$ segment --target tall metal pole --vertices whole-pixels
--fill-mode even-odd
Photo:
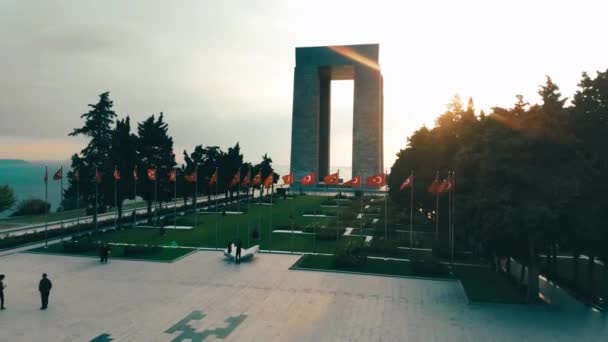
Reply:
[[[136,165],[133,172],[134,192],[134,201],[135,205],[133,219],[133,227],[134,229],[136,225],[137,207],[137,198],[136,200],[137,194],[137,182],[138,178],[137,173],[137,167]]]
[[[454,172],[452,172],[451,185],[450,193],[452,198],[451,204],[450,215],[450,223],[452,240],[451,252],[451,256],[452,266],[454,263],[454,258],[455,238],[455,234],[453,225],[453,221],[451,218],[452,214],[453,215],[455,200],[454,195],[455,197],[454,188],[455,181],[454,178]]]
[[[219,180],[218,167],[216,167],[215,174],[215,202],[216,220],[215,224],[216,232],[216,249],[220,248],[219,247],[218,226],[219,222],[218,199],[218,186]]]
[[[388,200],[388,189],[385,189],[385,194],[384,198],[385,206],[385,218],[384,222],[385,234],[385,242],[387,239],[387,212],[388,208],[387,204]],[[386,172],[385,174],[385,180],[386,178]]]
[[[95,207],[94,214],[95,212],[94,221],[94,228],[95,234],[97,237],[98,221],[98,169],[96,165],[95,170],[95,176],[94,180],[95,186]]]
[[[238,182],[237,201],[237,215],[240,215],[240,202],[241,182],[241,176],[240,171],[241,167],[239,165],[238,176]],[[240,228],[240,220],[237,220],[237,230],[236,237],[239,238]]]
[[[360,186],[360,216],[361,214],[360,223],[360,235],[363,236],[363,229],[364,211],[363,205],[364,199],[363,200],[364,195],[364,191],[363,184],[364,175],[365,174],[361,173]]]
[[[316,192],[317,182],[316,178],[318,175],[317,169],[315,169],[313,183],[314,188],[313,191],[313,251],[315,255],[316,253],[316,223],[317,219],[316,214]]]
[[[176,229],[177,211],[177,169],[175,166],[174,171],[174,229]]]
[[[158,207],[157,194],[157,180],[158,176],[155,170],[154,179],[154,200],[155,204],[157,213],[156,214],[157,219],[156,222],[156,226],[160,227],[160,208]]]
[[[194,217],[195,227],[196,229],[197,223],[197,205],[198,187],[198,166],[196,166],[195,171],[195,178],[196,176],[195,183],[194,204]]]
[[[439,217],[439,194],[440,193],[436,192],[436,240],[439,241],[438,235]]]
[[[45,165],[45,216],[45,248],[49,247],[48,246],[48,195],[48,166]]]
[[[339,191],[336,198],[336,238],[336,243],[338,242],[339,236],[339,208],[340,210],[339,203]],[[338,170],[338,184],[339,182],[339,168]]]
[[[118,228],[118,216],[117,197],[117,176],[116,172],[117,170],[117,166],[115,166],[114,183],[114,201],[115,219],[115,223],[114,227],[117,228]]]
[[[63,204],[63,167],[61,164],[60,171],[61,169],[60,188],[60,206],[62,202]],[[61,217],[61,242],[63,242],[63,235],[65,234],[64,219],[62,214]]]
[[[260,185],[259,192],[260,190],[259,198],[258,217],[258,227],[257,225],[258,232],[258,236],[260,247],[261,250],[261,235],[262,237],[261,228],[261,217],[262,197],[262,186],[260,183]]]
[[[273,194],[274,190],[273,183],[271,183],[271,190],[270,211],[270,216],[269,220],[270,224],[269,229],[269,249],[271,253],[272,251],[272,226],[273,206]],[[275,172],[271,170],[271,176],[273,176],[273,172]],[[274,179],[271,181],[274,182]]]
[[[77,233],[79,233],[80,232],[79,227],[80,227],[79,222],[80,217],[79,198],[79,187],[80,179],[79,166],[76,170],[77,174],[76,181],[77,182],[76,184],[77,194],[76,199],[77,219]]]
[[[409,244],[410,250],[412,249],[413,237],[413,204],[414,184],[414,173],[413,169],[411,173],[412,181],[410,187],[411,191],[410,200],[410,240]]]
[[[295,197],[291,199],[290,204],[291,202],[290,209],[290,218],[291,228],[292,234],[291,232],[290,249],[293,254],[293,250],[294,230],[294,207],[293,203],[295,199]],[[293,175],[294,177],[293,171],[290,170],[290,178],[289,191],[291,187],[293,183]]]

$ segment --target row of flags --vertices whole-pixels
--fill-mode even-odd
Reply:
[[[372,187],[383,187],[386,183],[386,173],[380,173],[372,176],[367,177],[367,181],[366,185]],[[338,172],[325,176],[323,180],[326,185],[340,185],[339,176],[339,172]],[[348,181],[343,183],[342,186],[355,187],[362,187],[362,175],[357,175]],[[315,172],[310,172],[301,178],[300,181],[302,185],[310,185],[315,184]],[[291,176],[291,182],[293,182],[293,173],[289,176]]]
[[[270,173],[262,182],[262,175],[260,170],[251,180],[251,170],[249,170],[243,179],[239,170],[233,177],[230,183],[231,188],[240,185],[246,187],[256,187],[262,184],[267,188],[270,188],[273,182],[273,169]],[[454,187],[454,176],[452,172],[448,172],[448,176],[441,181],[439,179],[439,173],[437,173],[435,178],[429,187],[428,192],[435,194],[451,192]],[[381,187],[386,185],[386,173],[380,173],[375,175],[367,177],[366,185],[370,187]],[[340,185],[339,172],[325,176],[323,180],[326,185]],[[310,185],[315,184],[316,177],[315,172],[310,172],[302,177],[300,181],[302,185]],[[362,176],[358,175],[341,185],[351,187],[362,187]],[[414,178],[413,173],[401,183],[399,190],[402,191],[413,186]],[[193,183],[197,181],[198,177],[198,169],[188,174],[184,175],[184,179],[188,182]],[[157,181],[157,170],[154,168],[147,168],[147,176],[150,181]],[[294,172],[281,177],[285,185],[290,185],[294,183]],[[167,177],[169,182],[177,182],[177,174],[175,169],[168,171]],[[57,170],[53,176],[53,180],[61,180],[63,177],[63,167]],[[218,179],[218,169],[212,175],[208,182],[209,185],[214,185]],[[98,184],[103,180],[102,173],[96,170],[95,180]],[[119,170],[115,168],[113,175],[115,180],[121,180],[121,175]],[[73,173],[74,180],[80,181],[79,169],[75,169]],[[139,180],[137,166],[133,169],[133,180]],[[48,175],[45,170],[44,181],[48,182]]]

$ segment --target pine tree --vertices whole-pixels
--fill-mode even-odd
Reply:
[[[168,172],[174,168],[176,164],[173,149],[173,140],[168,134],[168,125],[163,121],[164,117],[162,111],[157,120],[152,116],[138,124],[137,154],[140,162],[139,165],[142,169],[156,168],[156,197],[159,202],[167,201],[173,197],[173,184],[168,181]],[[140,177],[137,189],[140,196],[147,201],[148,217],[150,223],[152,219],[152,202],[154,199],[154,190],[155,184],[146,177]]]

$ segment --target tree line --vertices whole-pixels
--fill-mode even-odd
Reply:
[[[184,163],[178,167],[173,148],[173,139],[169,133],[169,127],[162,112],[137,123],[136,132],[132,132],[129,116],[119,119],[113,108],[113,104],[108,91],[99,95],[99,101],[95,104],[89,104],[90,110],[80,116],[84,121],[83,126],[72,131],[69,136],[83,136],[88,138],[88,145],[78,154],[71,156],[71,170],[67,172],[68,185],[64,191],[63,210],[87,207],[97,220],[96,212],[103,212],[106,208],[116,206],[119,218],[122,217],[124,201],[140,197],[147,202],[148,216],[151,220],[152,205],[155,198],[160,203],[172,200],[177,190],[177,197],[183,199],[185,206],[188,200],[202,194],[209,197],[217,192],[231,197],[241,188],[231,182],[234,176],[239,171],[243,178],[249,171],[252,176],[260,172],[264,180],[272,172],[275,184],[280,176],[272,171],[272,160],[267,154],[262,155],[262,160],[256,164],[244,161],[238,142],[225,152],[218,146],[196,145],[191,152],[183,151]],[[149,180],[147,172],[150,167],[156,169],[156,183]],[[215,170],[219,170],[216,184],[210,186],[209,181]],[[176,183],[170,182],[169,175],[172,170],[176,172]],[[184,181],[186,175],[197,175],[194,182]],[[249,187],[241,189],[249,195]],[[120,180],[115,180],[115,173],[120,176]],[[90,210],[97,205],[98,211]]]
[[[511,257],[528,267],[528,296],[530,300],[538,298],[538,278],[541,255],[545,255],[549,276],[556,271],[557,254],[567,253],[572,255],[575,281],[578,273],[580,255],[588,255],[588,282],[591,287],[596,258],[608,263],[608,202],[607,198],[608,180],[608,70],[592,76],[583,73],[576,92],[568,104],[555,83],[548,77],[538,92],[543,102],[535,104],[528,103],[521,95],[517,95],[515,104],[509,108],[494,107],[490,113],[476,113],[473,100],[469,99],[466,109],[457,95],[450,103],[445,113],[438,117],[433,128],[421,127],[408,138],[407,146],[398,153],[390,175],[389,184],[392,198],[403,206],[409,206],[409,192],[398,192],[399,184],[414,170],[416,175],[415,186],[416,208],[435,209],[435,197],[426,192],[437,171],[443,174],[454,170],[455,185],[453,217],[456,237],[456,249],[477,251],[496,261],[504,259],[509,270]],[[447,198],[440,198],[440,225],[447,231]],[[604,279],[608,279],[608,268],[604,267]]]

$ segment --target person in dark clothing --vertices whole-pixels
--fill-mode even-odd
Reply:
[[[103,253],[102,262],[107,264],[108,262],[108,257],[110,253],[110,247],[108,243],[105,243],[103,247]]]
[[[3,292],[6,287],[6,286],[3,282],[5,276],[4,274],[0,274],[0,310],[5,310],[4,301],[4,294]]]
[[[105,248],[104,244],[99,243],[101,244],[99,244],[99,249],[100,263],[104,263],[104,248]]]
[[[230,254],[232,250],[232,241],[229,241],[227,249],[227,253]]]
[[[46,310],[48,306],[48,300],[52,286],[52,285],[51,281],[47,278],[47,274],[45,272],[42,276],[42,278],[39,283],[39,291],[41,295],[41,301],[42,303],[41,310]]]
[[[241,251],[242,245],[241,240],[239,240],[236,245],[235,263],[240,264],[241,258]]]

